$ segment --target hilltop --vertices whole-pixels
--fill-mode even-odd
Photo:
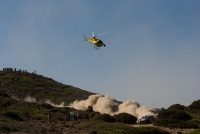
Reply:
[[[66,85],[58,82],[50,78],[45,77],[34,72],[30,73],[25,70],[19,69],[20,70],[9,68],[4,68],[4,69],[0,71],[0,89],[3,90],[10,96],[17,99],[22,100],[26,97],[29,96],[36,98],[36,101],[43,101],[47,99],[51,100],[52,102],[56,104],[61,104],[59,103],[64,102],[67,106],[71,103],[76,100],[82,100],[88,98],[88,96],[93,94],[95,94],[70,85]]]

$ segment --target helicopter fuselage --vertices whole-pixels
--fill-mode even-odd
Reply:
[[[88,41],[92,43],[97,47],[99,47],[104,46],[105,48],[105,44],[100,40],[93,37],[94,38],[92,38]]]
[[[101,40],[97,39],[94,37],[93,37],[90,39],[83,35],[85,39],[86,43],[89,42],[93,43],[94,44],[94,48],[97,49],[98,49],[98,47],[104,46],[105,47],[106,46]]]

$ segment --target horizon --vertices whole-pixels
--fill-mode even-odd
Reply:
[[[31,72],[35,70],[37,74],[49,77],[64,84],[75,86],[87,91],[111,96],[113,98],[120,101],[135,100],[142,106],[161,108],[162,107],[166,108],[173,104],[189,105],[194,101],[200,99],[200,85],[199,81],[200,77],[200,52],[199,54],[200,46],[200,1],[196,0],[187,1],[183,0],[170,1],[166,0],[161,1],[159,0],[150,1],[140,0],[130,0],[122,1],[118,0],[112,1],[81,1],[61,0],[57,1],[49,0],[42,0],[28,1],[24,0],[14,1],[6,1],[0,0],[0,62],[1,60],[0,68],[8,67],[25,69]],[[108,31],[108,34],[98,37],[105,43],[106,47],[102,47],[98,50],[95,50],[93,44],[89,43],[85,44],[83,34],[88,38],[92,37],[92,31],[97,35]]]

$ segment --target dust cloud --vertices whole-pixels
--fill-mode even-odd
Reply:
[[[36,98],[29,96],[28,96],[24,98],[24,101],[29,102],[41,103],[45,103],[50,105],[54,107],[65,107],[65,103],[63,102],[59,103],[61,104],[56,104],[51,101],[52,100],[47,99],[43,101],[41,100],[37,101]]]
[[[33,97],[28,96],[24,98],[24,101],[29,102],[37,102],[37,100]]]
[[[116,101],[109,96],[107,95],[104,96],[99,94],[95,94],[88,97],[88,99],[79,101],[75,101],[69,105],[72,107],[78,110],[87,110],[88,106],[92,106],[94,111],[111,115],[113,115],[121,113],[128,113],[138,118],[141,118],[142,116],[149,115],[154,115],[154,114],[152,111],[154,110],[145,106],[141,107],[140,106],[138,102],[133,100],[132,101],[128,100],[124,102],[121,103]]]
[[[78,110],[83,110],[83,111],[87,110],[88,106],[92,106],[94,111],[99,112],[103,114],[108,114],[113,116],[113,115],[121,113],[127,113],[132,115],[138,118],[139,120],[142,116],[149,115],[154,115],[155,117],[154,110],[154,109],[143,106],[141,107],[139,103],[137,101],[133,100],[128,100],[124,102],[119,102],[110,97],[111,96],[105,95],[96,94],[88,97],[88,99],[79,101],[75,101],[69,105],[67,106],[66,106],[64,102],[59,103],[61,104],[56,104],[52,102],[52,101],[48,99],[44,100],[36,100],[36,98],[29,96],[25,97],[24,100],[24,101],[29,102],[41,103],[45,103],[50,105],[54,107],[68,107],[74,108]],[[14,99],[19,100],[18,97],[14,96],[13,97]]]

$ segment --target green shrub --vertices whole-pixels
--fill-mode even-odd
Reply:
[[[54,107],[48,104],[44,103],[40,105],[43,106],[41,107],[48,109],[52,109]]]
[[[88,115],[90,119],[92,118],[96,118],[102,113],[96,112],[90,112],[92,113],[88,113]]]
[[[140,128],[136,128],[133,130],[129,130],[128,129],[127,134],[171,134],[168,132],[164,131],[157,128],[149,127],[138,127]]]
[[[20,121],[24,121],[23,120],[18,114],[20,113],[16,113],[11,111],[6,111],[8,112],[4,113],[4,115],[12,119]]]
[[[102,114],[98,115],[99,116],[95,119],[100,120],[107,122],[115,122],[115,118],[108,114]]]
[[[200,100],[196,100],[198,101],[194,101],[192,104],[187,107],[189,110],[200,110]]]
[[[186,107],[183,105],[177,104],[173,104],[175,105],[171,105],[168,109],[180,110],[184,110]]]
[[[47,120],[47,116],[42,114],[35,114],[31,116],[31,119],[34,120],[41,120],[46,121]]]
[[[186,121],[192,123],[196,126],[198,127],[196,128],[200,128],[200,120],[193,119],[188,121]]]
[[[179,122],[179,120],[172,119],[166,118],[157,118],[153,121],[153,125],[158,126],[164,126],[165,127],[169,125],[169,124],[173,124]]]
[[[168,109],[167,110],[163,110],[159,112],[157,118],[164,118],[173,119],[186,121],[192,119],[192,117],[188,114],[185,112],[181,110],[176,110],[172,109],[174,110]]]
[[[196,129],[198,130],[194,130],[188,134],[200,134],[200,129]]]
[[[10,132],[10,130],[9,125],[8,125],[4,123],[0,123],[0,132],[6,133]]]
[[[0,107],[3,108],[4,107],[5,108],[11,105],[15,104],[15,100],[14,100],[10,98],[4,97],[0,97],[0,101],[1,99],[0,103]]]
[[[191,122],[185,121],[181,121],[176,123],[170,124],[169,123],[167,127],[175,129],[173,128],[197,128],[196,124],[195,124]]]
[[[198,128],[198,124],[194,121],[190,120],[186,121],[183,121],[172,119],[163,118],[162,120],[162,118],[160,119],[157,118],[153,123],[153,125],[166,127],[173,128]]]
[[[91,112],[93,112],[93,107],[92,106],[88,106],[87,110],[86,111],[90,113]]]
[[[156,128],[148,127],[140,127],[136,128],[129,125],[124,124],[120,123],[112,123],[102,122],[98,122],[94,121],[96,122],[86,122],[88,123],[81,125],[83,126],[78,126],[82,128],[79,129],[82,129],[91,128],[92,132],[94,132],[100,134],[168,134],[170,133]]]
[[[67,115],[65,115],[61,113],[57,112],[58,113],[51,114],[50,117],[50,122],[64,121],[66,116]]]
[[[19,122],[13,121],[15,122],[8,122],[4,123],[6,122],[2,123],[0,121],[0,132],[6,133],[13,132],[23,132],[21,131],[26,132],[31,131],[27,129],[28,127],[28,125],[23,122]]]
[[[157,117],[155,121],[152,123],[155,125],[167,127],[172,128],[197,128],[198,126],[193,122],[191,122],[192,117],[183,110],[179,110],[175,109],[171,108],[173,109],[169,109],[163,110],[159,112]],[[176,106],[180,107],[178,105],[174,105],[176,108]]]
[[[0,97],[7,97],[8,99],[9,95],[3,90],[2,91],[0,87]],[[0,84],[1,84],[1,83],[0,82]]]
[[[135,124],[137,120],[137,118],[130,114],[126,113],[119,113],[121,114],[114,115],[115,121],[117,122],[129,124]]]

